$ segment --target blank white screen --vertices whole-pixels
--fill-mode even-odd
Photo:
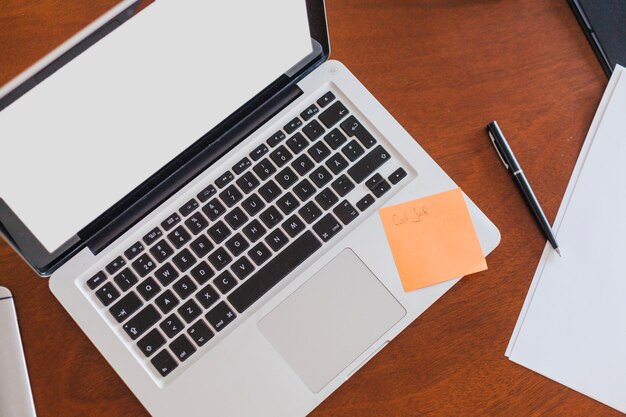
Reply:
[[[216,2],[203,0],[158,0],[0,113],[0,195],[50,253],[56,249],[217,124],[312,51],[305,0],[233,0]]]

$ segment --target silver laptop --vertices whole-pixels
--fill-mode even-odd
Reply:
[[[0,223],[4,237],[41,276],[49,276],[52,292],[152,416],[305,416],[334,391],[451,287],[456,280],[408,293],[403,291],[377,209],[458,187],[342,63],[328,59],[330,51],[323,0],[298,0],[207,2],[200,0],[158,1],[133,16],[134,1],[125,1],[3,89],[0,104],[0,179]],[[485,255],[499,244],[499,231],[470,200],[466,199]]]

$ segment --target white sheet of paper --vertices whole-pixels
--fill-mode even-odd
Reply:
[[[507,350],[507,355],[511,360],[619,410],[626,411],[626,259],[626,167],[624,163],[626,159],[626,79],[622,68],[618,67],[613,75],[582,150],[555,223],[557,238],[563,253],[562,259],[547,245]]]
[[[48,250],[54,250],[251,98],[312,51],[305,0],[273,0],[269,1],[237,0],[218,2],[199,0],[158,0],[143,11],[0,113],[0,195]]]

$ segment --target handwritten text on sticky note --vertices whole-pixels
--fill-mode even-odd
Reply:
[[[405,291],[414,290],[487,269],[486,261],[462,192],[458,189],[433,195],[397,205],[380,209],[379,213],[383,223],[389,244]]]

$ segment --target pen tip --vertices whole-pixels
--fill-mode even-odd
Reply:
[[[562,256],[561,252],[559,248],[555,248],[556,253],[561,257],[562,257]]]

